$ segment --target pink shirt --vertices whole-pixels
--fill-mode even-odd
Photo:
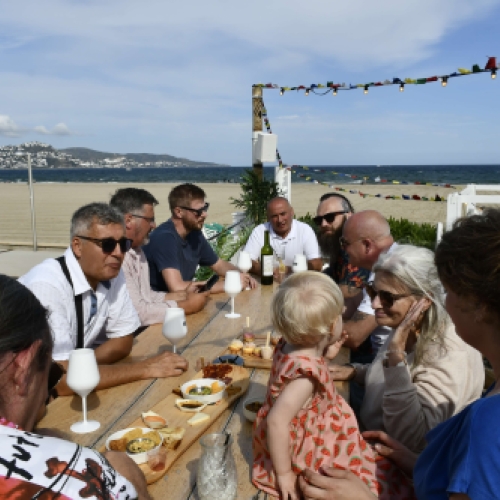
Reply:
[[[157,323],[163,323],[167,307],[177,307],[177,302],[169,300],[165,301],[165,292],[157,292],[152,290],[150,286],[148,262],[143,251],[139,248],[135,249],[131,248],[126,254],[122,265],[122,269],[125,275],[128,292],[135,308],[139,316],[142,326],[147,326]]]

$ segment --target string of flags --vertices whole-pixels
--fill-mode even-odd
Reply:
[[[356,84],[336,83],[329,81],[325,84],[319,83],[320,84],[301,85],[293,87],[283,86],[271,83],[263,84],[261,83],[252,85],[256,87],[270,89],[279,89],[281,96],[287,91],[304,91],[306,97],[311,92],[323,95],[331,91],[335,96],[339,90],[349,90],[362,89],[366,95],[370,87],[377,87],[395,85],[399,85],[399,90],[403,93],[405,85],[420,85],[440,81],[443,87],[447,85],[450,78],[465,76],[487,72],[491,74],[491,78],[495,79],[497,74],[497,70],[500,69],[500,63],[497,66],[496,57],[488,57],[488,60],[483,70],[478,64],[474,64],[470,70],[466,68],[461,68],[449,74],[444,74],[440,76],[435,75],[427,77],[413,79],[409,78],[402,79],[398,78],[386,79],[382,81],[361,83]],[[327,89],[320,94],[317,90]]]
[[[352,194],[359,194],[362,198],[371,197],[381,198],[389,200],[404,200],[427,201],[447,201],[436,193],[436,197],[428,197],[416,195],[408,195],[402,194],[401,196],[393,195],[384,195],[380,194],[374,195],[362,192],[358,190],[349,190],[335,186],[323,181],[320,181],[304,174],[298,174],[296,169],[300,168],[304,170],[309,170],[309,167],[297,165],[284,166],[281,156],[277,148],[276,151],[276,157],[280,168],[285,168],[298,175],[298,176],[311,183],[325,185],[337,191],[348,192]],[[271,126],[267,114],[268,113],[264,105],[261,111],[261,115],[268,133],[272,134]],[[429,185],[434,185],[453,188],[453,186],[446,184],[440,184],[422,183],[417,181],[412,184]],[[397,184],[410,184],[406,182],[393,180],[390,183]],[[375,182],[387,182],[386,179],[375,178]],[[340,174],[336,172],[332,172],[335,174],[342,175],[346,175],[353,178],[353,175],[345,174]],[[325,170],[319,169],[313,169],[320,172]],[[368,179],[368,177],[364,177],[364,181]]]

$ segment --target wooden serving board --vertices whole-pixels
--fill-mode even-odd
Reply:
[[[206,406],[201,412],[210,415],[210,420],[194,426],[189,425],[187,421],[197,413],[185,412],[178,409],[175,405],[175,400],[182,397],[173,393],[169,394],[166,398],[151,408],[143,408],[142,413],[151,410],[164,417],[167,421],[167,427],[183,427],[185,430],[185,435],[176,449],[167,451],[167,457],[165,468],[159,471],[155,471],[151,470],[147,463],[139,465],[145,476],[148,484],[152,484],[164,476],[167,471],[179,456],[185,451],[203,434],[234,400],[236,400],[246,392],[249,386],[249,372],[246,368],[239,366],[231,365],[233,369],[227,376],[233,378],[229,387],[240,387],[239,392],[230,396],[226,394],[224,398],[218,402],[214,404]],[[142,417],[138,415],[138,418],[125,427],[145,427]],[[199,379],[203,378],[203,372],[199,371],[192,379]]]
[[[269,371],[272,367],[272,359],[264,359],[259,356],[253,355],[244,355],[241,349],[238,353],[234,354],[240,356],[244,361],[244,366],[250,368],[268,369]],[[261,347],[265,345],[267,339],[267,335],[255,335],[254,341],[253,341],[255,345]],[[228,346],[222,355],[232,354]],[[271,343],[270,346],[273,347],[273,353],[275,345],[274,347]]]

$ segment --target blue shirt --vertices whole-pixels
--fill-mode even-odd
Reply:
[[[148,261],[149,267],[151,288],[156,291],[169,291],[162,275],[162,270],[171,268],[179,270],[184,281],[192,281],[198,265],[203,266],[212,266],[217,262],[218,257],[203,235],[202,230],[191,231],[184,240],[178,233],[171,219],[157,227],[150,235],[150,242],[142,248]]]
[[[489,397],[478,400],[468,406],[455,416],[440,424],[427,434],[428,445],[420,456],[414,469],[414,482],[416,495],[419,500],[448,500],[450,493],[465,493],[473,500],[499,499],[500,495],[500,433],[498,429],[500,418],[500,394]]]

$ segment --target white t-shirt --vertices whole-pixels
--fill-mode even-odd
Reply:
[[[252,260],[256,261],[260,260],[261,249],[264,244],[264,233],[267,229],[270,234],[270,244],[274,251],[274,254],[282,257],[286,266],[292,266],[294,258],[296,254],[305,254],[307,262],[321,257],[320,250],[316,236],[312,228],[307,224],[301,222],[293,219],[291,229],[287,236],[283,238],[275,233],[269,221],[254,228],[248,240],[244,250],[250,254]]]
[[[107,499],[114,500],[132,500],[138,497],[135,487],[124,477],[118,473],[100,453],[71,442],[56,438],[43,436],[0,425],[0,498],[39,498],[57,498],[63,500],[83,498],[97,500]]]
[[[390,327],[381,326],[377,326],[370,334],[373,352],[376,354],[380,348],[385,342],[388,336],[392,330]],[[371,300],[367,293],[365,289],[363,289],[363,297],[362,301],[358,307],[358,311],[365,314],[374,315],[375,312],[371,304]],[[387,251],[388,254],[399,245],[397,243],[393,243]],[[371,272],[369,277],[368,282],[372,282],[375,277],[375,273]]]
[[[70,351],[77,347],[77,320],[74,295],[83,294],[84,342],[84,347],[92,347],[99,336],[103,342],[107,338],[119,338],[133,333],[140,325],[140,320],[128,294],[124,275],[121,270],[116,278],[108,281],[99,283],[94,293],[71,249],[67,248],[64,255],[74,288],[74,292],[56,259],[48,259],[33,268],[26,274],[19,278],[20,282],[32,291],[49,313],[48,319],[54,341],[53,359],[59,361],[68,360]],[[91,315],[92,303],[92,293],[97,300],[97,307],[94,315]]]

